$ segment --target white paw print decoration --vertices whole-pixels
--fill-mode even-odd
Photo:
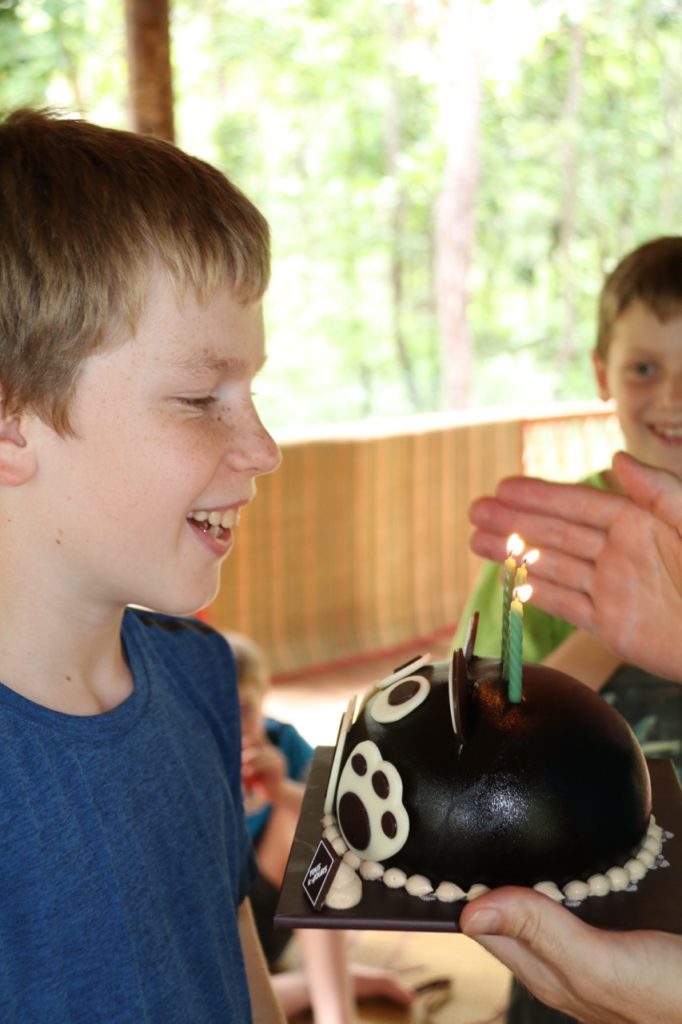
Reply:
[[[384,760],[378,747],[372,741],[364,740],[353,749],[342,771],[337,792],[337,821],[346,843],[357,855],[366,860],[382,861],[396,854],[406,842],[409,832],[409,818],[402,801],[404,785],[394,764]]]

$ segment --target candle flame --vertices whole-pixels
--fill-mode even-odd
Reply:
[[[518,534],[514,533],[507,539],[507,556],[519,557],[525,546],[521,537]]]
[[[529,565],[533,564],[540,558],[540,553],[538,549],[532,549],[525,554],[524,558],[524,562]]]
[[[532,594],[533,588],[530,584],[525,584],[514,589],[514,598],[522,603],[528,602]]]

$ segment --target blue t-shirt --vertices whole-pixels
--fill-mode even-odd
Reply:
[[[305,782],[314,753],[313,749],[293,725],[270,718],[265,718],[265,731],[270,742],[279,749],[286,759],[288,779]],[[264,831],[272,810],[272,805],[264,801],[252,805],[247,796],[247,828],[255,844]]]
[[[238,906],[250,889],[254,864],[241,806],[239,721],[235,667],[228,647],[220,636],[199,622],[129,609],[125,612],[122,637],[135,684],[133,694],[113,711],[95,716],[72,716],[45,709],[0,684],[0,1019],[7,1024],[241,1024],[252,1020],[237,923]]]

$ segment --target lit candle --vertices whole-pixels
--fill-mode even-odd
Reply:
[[[509,634],[510,630],[510,610],[517,571],[517,559],[523,551],[524,545],[523,541],[518,534],[512,534],[507,540],[507,557],[504,563],[504,569],[502,603],[502,637],[501,652],[502,674],[503,679],[508,679]]]
[[[514,589],[513,597],[510,607],[509,648],[508,698],[511,703],[520,703],[522,699],[522,667],[523,645],[523,604],[530,596],[533,588],[527,584]]]
[[[540,553],[537,549],[533,549],[524,555],[521,565],[517,568],[514,581],[514,588],[518,588],[526,585],[528,572],[526,567],[537,561]]]

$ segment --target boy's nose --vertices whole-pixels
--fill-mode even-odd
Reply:
[[[258,436],[259,460],[259,475],[265,475],[273,472],[280,466],[282,459],[281,449],[272,436],[259,419],[257,432]]]
[[[243,423],[242,428],[230,446],[228,459],[236,468],[254,475],[264,475],[274,472],[280,464],[282,458],[280,448],[265,427],[254,409],[247,422]]]
[[[666,385],[664,393],[664,400],[666,405],[673,407],[682,407],[682,371],[675,373],[671,373],[666,380]]]

